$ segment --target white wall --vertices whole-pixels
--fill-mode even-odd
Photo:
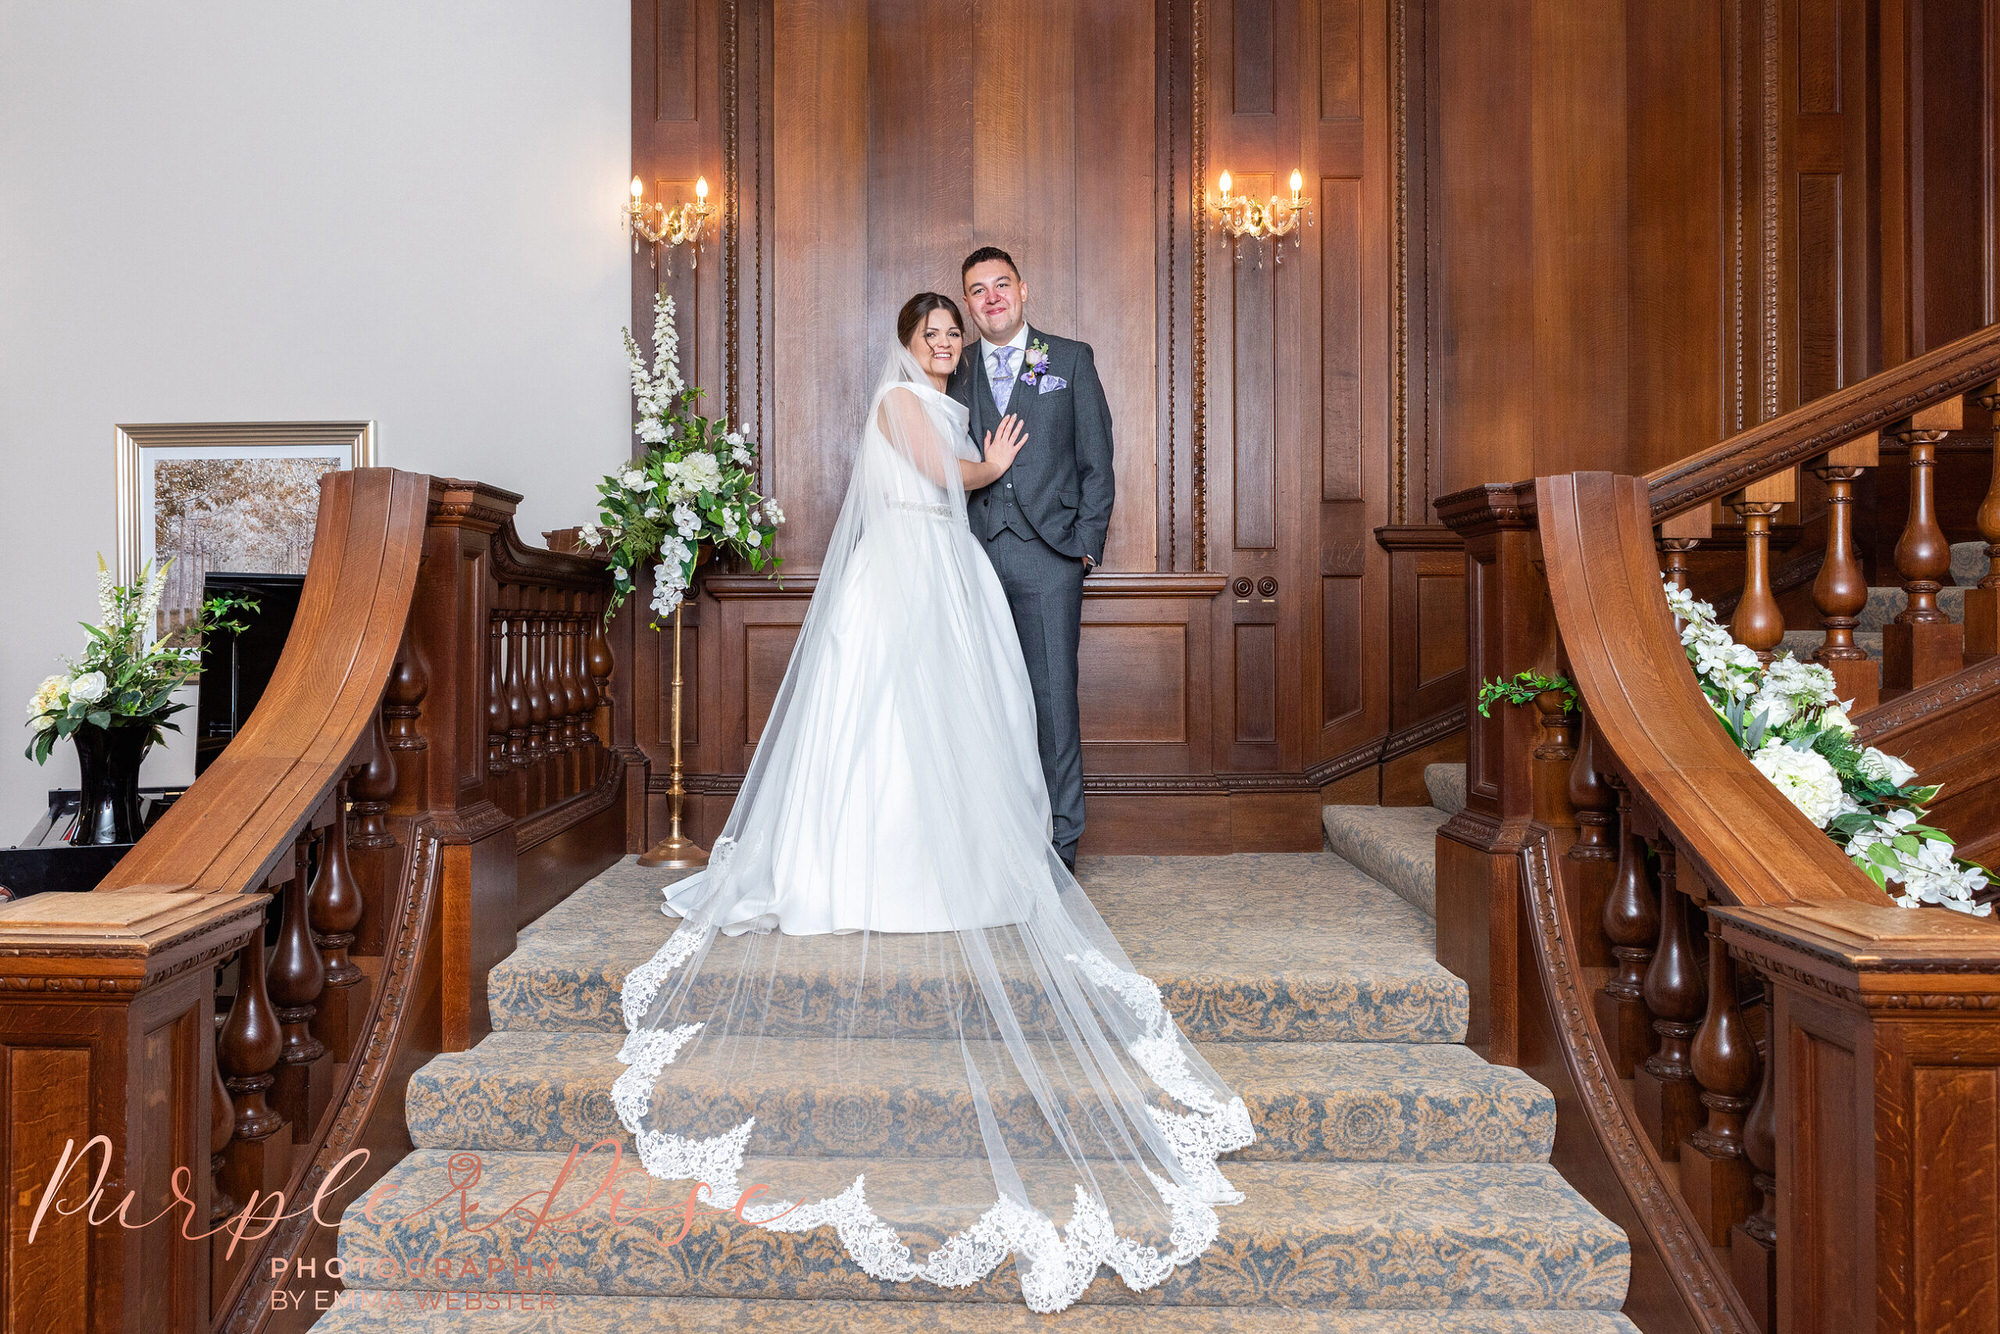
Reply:
[[[115,552],[113,424],[121,422],[375,419],[381,464],[487,481],[525,494],[518,525],[526,537],[590,517],[595,478],[629,453],[629,404],[618,331],[628,320],[630,245],[616,222],[629,170],[629,0],[352,0],[322,5],[243,0],[0,1],[0,719],[20,719],[32,688],[82,643],[75,621],[94,618],[94,554]],[[29,732],[0,727],[0,846],[15,841],[40,817],[46,788],[76,782],[68,746],[42,770],[20,756]],[[185,744],[148,760],[147,783],[182,781],[192,770]]]

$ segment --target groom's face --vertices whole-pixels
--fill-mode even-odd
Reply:
[[[974,266],[964,274],[965,295],[975,325],[986,340],[996,345],[1007,343],[1019,330],[1024,319],[1025,287],[1014,267],[1002,260],[989,260]]]

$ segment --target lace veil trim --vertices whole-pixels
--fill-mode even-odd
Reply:
[[[1147,1109],[1194,1189],[1146,1172],[1170,1214],[1170,1251],[1120,1237],[1104,1205],[1078,1182],[1072,1217],[1064,1228],[1024,1202],[1003,1195],[971,1225],[937,1244],[921,1262],[867,1203],[864,1172],[841,1194],[810,1202],[782,1201],[745,1205],[744,1219],[789,1234],[831,1226],[850,1257],[874,1279],[898,1282],[922,1279],[945,1288],[970,1286],[991,1275],[1010,1254],[1019,1254],[1023,1300],[1036,1313],[1054,1313],[1076,1302],[1103,1264],[1110,1266],[1133,1292],[1148,1290],[1206,1250],[1220,1233],[1215,1204],[1242,1201],[1216,1164],[1219,1156],[1250,1144],[1255,1136],[1241,1096],[1223,1103],[1194,1076],[1156,984],[1095,951],[1066,956],[1092,983],[1120,1000],[1142,1029],[1124,1044],[1146,1075],[1190,1112]],[[643,1021],[667,975],[691,958],[713,933],[713,928],[689,919],[677,928],[654,957],[627,977],[620,1000],[629,1036],[618,1055],[629,1067],[614,1084],[613,1103],[648,1172],[663,1179],[706,1181],[717,1199],[735,1198],[754,1116],[717,1137],[687,1137],[643,1126],[654,1082],[702,1026],[688,1023],[669,1031],[643,1030]]]

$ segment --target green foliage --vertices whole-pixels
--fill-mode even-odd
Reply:
[[[1580,698],[1572,683],[1560,676],[1547,676],[1534,672],[1521,672],[1510,680],[1483,681],[1478,698],[1478,713],[1490,717],[1490,705],[1501,702],[1517,705],[1530,704],[1539,696],[1550,691],[1561,691],[1564,696],[1564,713],[1575,712],[1580,708]]]
[[[28,725],[35,730],[25,755],[44,764],[58,741],[69,738],[81,728],[146,727],[148,746],[164,739],[164,730],[180,730],[170,717],[187,707],[171,697],[200,667],[200,640],[207,634],[236,634],[247,626],[238,616],[259,609],[256,600],[234,594],[205,600],[193,616],[168,635],[150,639],[171,560],[154,570],[149,564],[130,585],[114,584],[100,555],[98,581],[100,622],[81,623],[89,638],[82,656],[67,660],[65,673],[45,679],[30,703]]]

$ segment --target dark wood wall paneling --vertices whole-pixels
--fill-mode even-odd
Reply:
[[[1119,493],[1105,569],[1087,585],[1082,700],[1092,849],[1223,851],[1238,847],[1317,846],[1320,788],[1341,777],[1372,796],[1387,726],[1388,555],[1369,534],[1392,518],[1390,450],[1394,326],[1391,5],[1379,0],[1059,0],[1037,7],[1031,59],[1015,11],[945,0],[634,0],[634,170],[673,194],[704,173],[735,215],[695,269],[677,262],[668,286],[683,304],[683,345],[701,382],[766,440],[766,480],[787,509],[785,588],[718,571],[689,609],[685,744],[697,837],[714,837],[770,707],[845,486],[861,405],[901,301],[919,289],[959,293],[958,259],[978,242],[1005,245],[1023,264],[1031,322],[1092,342],[1116,420]],[[1317,221],[1281,265],[1234,260],[1193,203],[1226,166],[1246,190],[1273,193],[1300,167]],[[659,698],[641,702],[640,733],[665,785],[672,658],[663,635],[641,647]],[[655,276],[640,257],[633,293],[643,323]]]
[[[1234,510],[1212,559],[1233,578],[1216,692],[1234,698],[1235,731],[1224,739],[1229,764],[1246,769],[1311,769],[1332,778],[1355,770],[1357,751],[1378,758],[1389,721],[1387,672],[1388,558],[1370,533],[1391,519],[1392,294],[1391,6],[1352,0],[1217,0],[1212,61],[1215,101],[1208,184],[1227,168],[1243,194],[1284,193],[1296,166],[1313,201],[1314,223],[1278,260],[1269,247],[1244,246],[1236,259],[1218,237],[1211,318],[1228,318],[1211,336],[1210,397],[1213,417],[1234,428],[1230,450],[1210,450],[1211,494]]]

